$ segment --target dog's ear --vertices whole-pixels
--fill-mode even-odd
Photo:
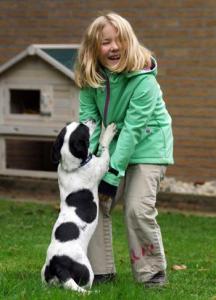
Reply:
[[[61,158],[61,156],[60,152],[64,142],[64,138],[66,133],[66,127],[64,127],[60,132],[57,137],[53,145],[51,155],[51,159],[54,164],[58,164]]]
[[[78,126],[72,133],[69,140],[69,148],[72,155],[83,160],[83,161],[86,160],[87,156],[88,156],[89,140],[90,135],[89,134],[89,128],[85,125],[83,124],[79,124]]]

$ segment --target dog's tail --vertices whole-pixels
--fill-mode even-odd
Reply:
[[[57,263],[55,266],[55,273],[59,281],[63,286],[64,288],[79,292],[80,293],[88,293],[88,291],[78,285],[71,276],[71,274],[68,268],[63,266],[62,265]]]
[[[56,280],[53,280],[54,276],[51,275],[49,266],[46,266],[46,263],[41,270],[41,275],[42,283],[45,284],[54,284],[58,283],[56,281],[58,277],[58,281],[61,282],[64,288],[68,289],[82,293],[90,293],[90,292],[79,286],[70,276],[70,273],[65,270],[64,269],[64,274],[60,268],[57,268],[56,276]],[[65,281],[64,281],[67,276],[70,277],[69,279]]]
[[[84,288],[89,287],[90,289],[93,279],[89,270],[86,265],[76,262],[72,259],[65,255],[60,256],[53,256],[49,263],[44,265],[41,272],[42,281],[50,284],[54,284],[58,282],[64,287],[68,289],[82,293],[88,293],[88,291]]]
[[[65,282],[63,283],[63,287],[67,289],[68,289],[79,292],[79,293],[83,293],[88,294],[91,292],[89,291],[88,291],[81,287],[71,278],[69,279]]]

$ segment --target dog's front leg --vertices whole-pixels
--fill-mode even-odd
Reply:
[[[112,140],[116,133],[116,126],[113,122],[112,124],[108,125],[101,139],[100,143],[101,149],[101,153],[100,157],[97,158],[97,162],[99,167],[100,173],[100,177],[104,177],[103,176],[108,169],[109,167],[109,159],[110,161],[109,152],[109,146]]]
[[[108,127],[106,128],[104,133],[102,137],[100,142],[101,146],[108,149],[110,144],[116,133],[116,126],[113,122],[112,124],[108,125]]]

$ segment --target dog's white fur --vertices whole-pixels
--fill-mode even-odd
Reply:
[[[90,161],[81,167],[80,166],[81,159],[73,156],[69,149],[68,143],[70,136],[79,125],[79,123],[73,122],[66,127],[66,132],[61,150],[61,160],[58,166],[58,179],[60,194],[60,213],[52,231],[51,242],[48,248],[47,253],[46,260],[41,272],[42,281],[46,283],[45,273],[46,267],[49,266],[51,259],[55,256],[66,256],[74,261],[87,267],[90,275],[87,283],[83,287],[77,284],[72,277],[64,282],[60,282],[65,288],[84,293],[86,290],[91,288],[94,276],[87,254],[87,248],[90,240],[96,228],[98,216],[98,185],[103,176],[108,169],[109,163],[109,154],[108,147],[115,134],[115,125],[113,124],[109,125],[105,131],[101,140],[101,154],[99,158],[93,155]],[[92,222],[88,223],[82,220],[76,212],[76,207],[68,206],[65,200],[70,193],[83,189],[88,189],[93,195],[93,200],[97,207],[97,212],[96,217]],[[79,229],[80,234],[78,238],[64,242],[57,240],[55,236],[56,229],[64,222],[73,222]],[[94,129],[94,123],[90,121],[84,124],[87,125],[91,134]],[[50,280],[49,283],[59,283],[59,279],[56,276]]]

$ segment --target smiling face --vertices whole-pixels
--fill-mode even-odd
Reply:
[[[120,44],[118,39],[118,35],[117,31],[115,27],[109,23],[107,23],[104,27],[102,31],[102,35],[99,48],[99,60],[102,65],[107,68],[110,69],[115,66],[119,63],[121,57],[120,50]]]

